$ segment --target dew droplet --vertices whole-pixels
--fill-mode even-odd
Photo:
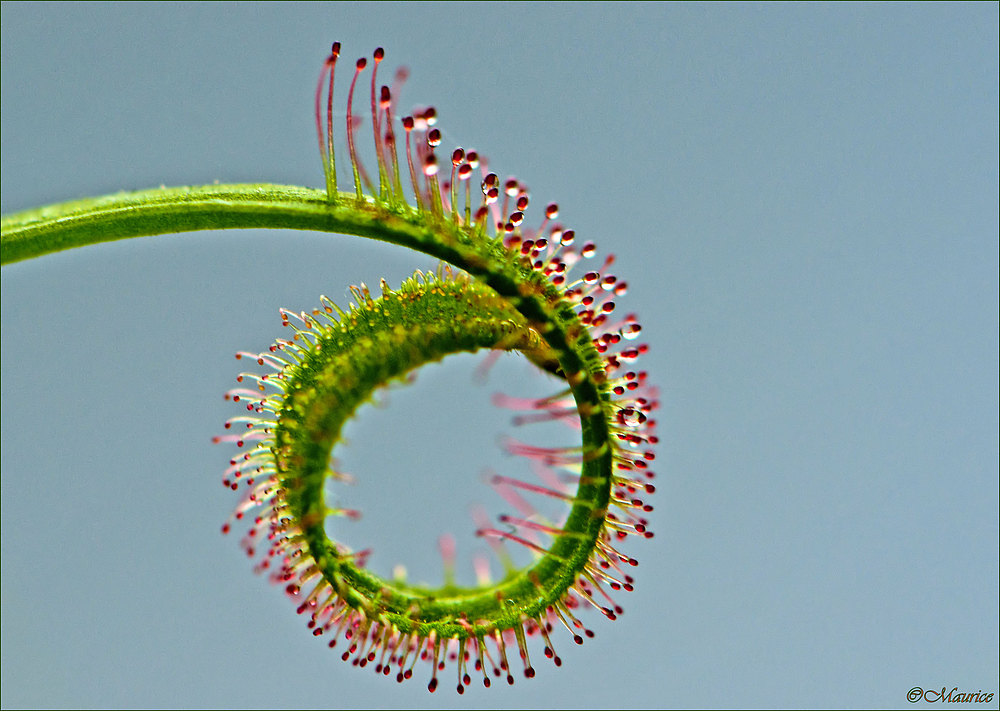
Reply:
[[[439,168],[436,157],[432,154],[428,154],[424,161],[423,171],[426,176],[435,176],[438,172]]]
[[[641,330],[641,326],[637,323],[629,323],[622,330],[622,337],[628,340],[633,340],[639,337]]]
[[[645,416],[634,408],[629,407],[619,410],[619,417],[624,424],[631,427],[635,427],[639,425],[645,420]]]

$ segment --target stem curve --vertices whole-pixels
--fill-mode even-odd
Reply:
[[[273,541],[267,554],[283,561],[273,581],[291,581],[285,591],[305,597],[298,611],[315,608],[309,626],[317,636],[335,628],[331,648],[343,631],[357,665],[364,666],[382,652],[376,671],[389,674],[389,663],[399,664],[398,682],[410,677],[407,659],[433,661],[432,692],[447,655],[458,661],[459,693],[470,683],[467,663],[473,651],[488,687],[484,652],[498,677],[503,669],[513,684],[505,646],[516,642],[527,676],[532,677],[525,637],[538,633],[546,643],[545,654],[559,664],[547,632],[560,622],[582,643],[578,630],[592,636],[570,610],[587,602],[613,620],[621,611],[604,588],[632,590],[632,579],[620,565],[638,565],[612,545],[632,533],[650,539],[643,514],[653,508],[634,496],[640,491],[652,493],[653,421],[645,415],[659,406],[643,372],[628,368],[648,347],[629,345],[641,329],[634,314],[610,317],[627,285],[606,271],[614,256],[573,282],[567,278],[574,265],[595,255],[593,242],[574,249],[574,232],[554,223],[559,207],[550,202],[539,228],[521,227],[529,201],[527,189],[512,177],[502,184],[475,152],[453,151],[450,181],[439,182],[437,113],[432,107],[401,120],[415,207],[404,196],[393,126],[393,90],[371,83],[371,110],[380,185],[371,185],[355,151],[350,97],[346,124],[355,192],[337,192],[329,93],[325,137],[320,113],[327,70],[331,93],[339,43],[335,43],[321,74],[314,105],[327,191],[268,183],[159,188],[79,200],[4,216],[0,222],[0,264],[5,265],[73,248],[122,239],[215,229],[293,229],[354,235],[406,247],[437,258],[462,270],[456,278],[413,280],[373,301],[366,286],[352,289],[359,303],[344,312],[327,300],[311,315],[281,311],[303,323],[292,341],[277,341],[270,354],[248,355],[278,374],[240,374],[281,392],[268,396],[243,388],[226,394],[265,418],[244,415],[226,422],[247,428],[214,440],[255,445],[231,462],[223,483],[235,491],[244,480],[250,489],[232,517],[239,519],[253,508],[258,515],[243,541]],[[436,590],[385,580],[364,569],[362,558],[330,540],[323,525],[327,515],[350,513],[325,507],[323,487],[342,424],[377,386],[450,353],[480,349],[517,350],[567,383],[567,391],[528,403],[523,421],[578,419],[582,446],[566,451],[517,445],[518,453],[572,473],[578,485],[574,496],[496,476],[493,483],[566,499],[571,506],[562,528],[528,518],[500,517],[516,531],[544,531],[553,541],[547,549],[511,532],[482,527],[478,533],[528,545],[539,554],[534,563],[497,583],[462,589],[449,582]],[[471,198],[471,175],[482,167],[482,202],[476,209]],[[459,210],[456,179],[466,182],[464,218]],[[366,60],[357,61],[350,96]],[[499,663],[491,657],[486,641],[492,639]],[[374,54],[376,66],[385,54],[380,47]],[[420,137],[411,155],[411,133]]]
[[[507,300],[533,325],[553,350],[577,402],[582,424],[584,457],[581,485],[563,531],[545,557],[533,568],[470,599],[440,600],[420,610],[426,621],[457,619],[462,611],[474,619],[482,614],[493,621],[488,630],[452,622],[433,626],[439,636],[466,638],[516,623],[521,614],[534,619],[565,593],[587,562],[602,530],[611,490],[612,445],[604,405],[610,398],[594,377],[604,370],[584,328],[571,308],[561,305],[554,291],[509,260],[501,246],[490,259],[473,246],[474,238],[450,221],[434,219],[408,208],[392,209],[373,200],[360,200],[342,193],[333,205],[324,191],[265,183],[153,189],[49,206],[3,217],[0,239],[0,263],[7,264],[73,248],[122,239],[201,230],[252,228],[295,229],[351,234],[403,246],[437,257],[474,275]],[[388,603],[392,622],[408,633],[412,628],[404,612],[412,601],[396,590],[386,599],[387,582],[347,562],[337,568],[355,587]],[[311,536],[312,555],[319,562],[329,557],[321,522]],[[425,634],[431,629],[426,624],[412,630]],[[508,608],[503,600],[519,602]],[[580,357],[581,348],[590,358]]]

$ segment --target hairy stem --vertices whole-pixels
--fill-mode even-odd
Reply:
[[[324,191],[300,187],[269,184],[235,184],[152,189],[52,205],[3,217],[0,241],[0,264],[7,264],[77,247],[128,238],[211,229],[260,228],[311,230],[361,236],[409,247],[445,259],[452,254],[436,251],[439,241],[432,238],[430,230],[374,204],[342,193],[339,201],[331,205]]]
[[[612,444],[605,408],[609,396],[601,384],[604,366],[573,309],[536,272],[516,266],[499,243],[493,253],[483,237],[448,219],[402,206],[341,193],[331,202],[324,191],[265,183],[153,189],[49,206],[4,217],[0,242],[0,263],[6,264],[86,245],[134,237],[210,229],[249,228],[299,229],[357,235],[411,248],[449,262],[477,277],[516,308],[552,349],[573,392],[581,418],[584,459],[581,483],[562,535],[558,535],[550,551],[528,571],[478,596],[453,600],[441,599],[424,610],[439,635],[466,637],[473,630],[454,621],[464,609],[493,619],[492,628],[518,622],[505,619],[503,600],[518,603],[510,614],[536,617],[562,596],[586,564],[602,529],[610,497],[612,473]],[[402,591],[385,590],[385,582],[348,564],[333,572],[350,577],[352,585],[372,598],[387,596],[395,613],[392,621],[405,630],[411,627],[404,613],[411,597]],[[321,567],[330,561],[320,520],[305,528],[313,555]]]

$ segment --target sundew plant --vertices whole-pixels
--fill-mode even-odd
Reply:
[[[520,180],[491,173],[486,157],[471,149],[445,146],[434,107],[419,107],[406,114],[397,103],[406,72],[382,85],[378,67],[386,55],[381,48],[344,71],[337,42],[319,72],[314,108],[324,189],[271,184],[225,184],[143,190],[69,202],[2,217],[2,264],[106,241],[199,230],[262,228],[310,230],[360,236],[418,250],[442,261],[436,273],[418,272],[398,286],[351,286],[354,302],[341,305],[322,295],[310,311],[280,310],[287,334],[263,353],[239,352],[238,386],[226,393],[234,412],[214,440],[229,449],[219,479],[239,500],[221,532],[236,537],[256,572],[282,588],[311,634],[346,662],[403,682],[422,664],[429,668],[428,689],[433,692],[449,663],[459,694],[477,678],[485,685],[533,676],[540,655],[561,666],[558,646],[593,638],[593,613],[613,621],[623,611],[616,598],[634,588],[637,560],[628,539],[649,539],[657,395],[640,363],[645,351],[638,317],[623,305],[628,285],[611,271],[614,255],[600,256],[594,242],[579,238],[553,202],[537,206]],[[346,478],[334,458],[344,424],[382,387],[408,379],[416,369],[458,352],[519,352],[556,383],[554,390],[531,399],[497,396],[497,405],[517,411],[517,423],[558,422],[578,432],[579,442],[570,448],[506,439],[507,450],[529,460],[538,479],[529,481],[494,473],[488,482],[510,507],[495,520],[478,519],[476,535],[489,542],[498,566],[476,559],[477,585],[461,586],[454,580],[454,542],[441,537],[446,579],[437,589],[409,582],[402,568],[386,579],[365,566],[376,541],[357,551],[335,539],[338,521],[361,513],[332,503],[324,492]],[[515,566],[512,547],[528,552],[531,563]],[[362,160],[362,142],[375,157]]]

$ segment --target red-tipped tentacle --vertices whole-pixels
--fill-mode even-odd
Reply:
[[[370,100],[374,139],[379,177],[379,195],[384,200],[389,189],[388,174],[385,163],[384,148],[380,127],[380,113],[378,109],[379,98],[376,93],[378,66],[384,57],[384,49],[380,47],[373,52],[373,69],[371,80]]]
[[[353,100],[353,95],[358,77],[361,71],[366,67],[367,61],[365,58],[359,58],[356,63],[356,69],[351,84],[348,97],[347,108],[346,128],[348,140],[348,146],[352,165],[357,197],[359,200],[362,199],[362,185],[358,167],[358,158],[354,147],[353,120],[353,114],[352,110]]]

